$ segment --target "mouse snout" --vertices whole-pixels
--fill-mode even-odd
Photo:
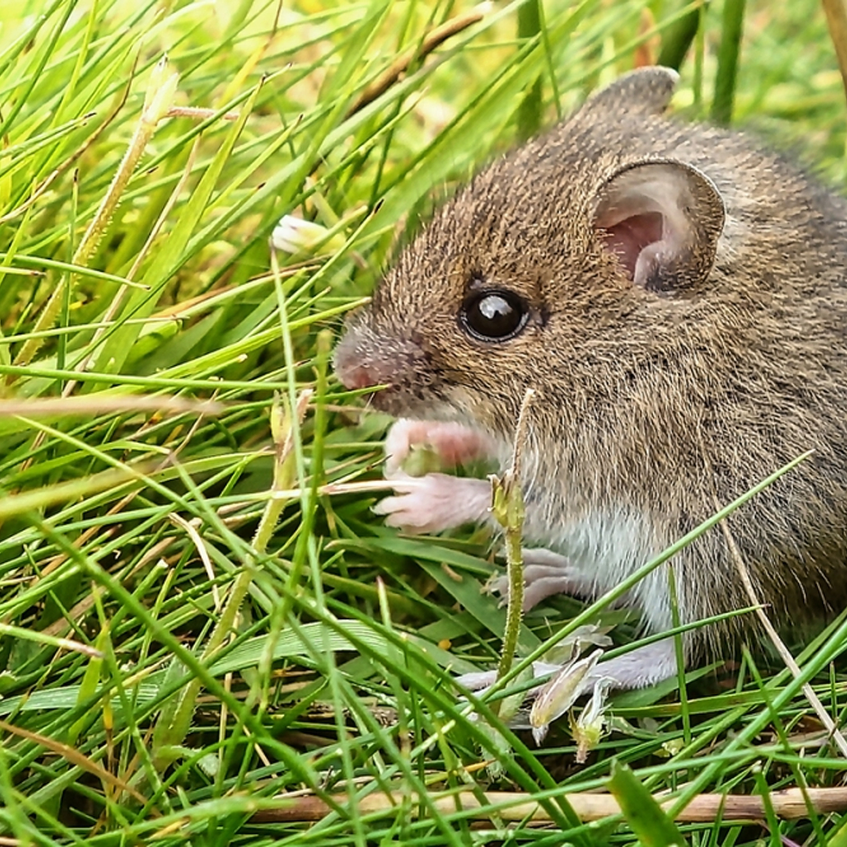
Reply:
[[[362,324],[349,328],[336,348],[334,360],[335,371],[340,381],[347,389],[358,390],[380,386],[396,388],[419,379],[424,355],[420,347],[410,340],[382,336],[371,327]]]
[[[337,361],[336,366],[336,371],[340,381],[347,389],[354,390],[358,390],[376,386],[384,383],[385,381],[379,378],[375,369],[364,364],[354,364],[346,363],[340,366]]]
[[[358,390],[391,383],[393,378],[391,362],[385,357],[376,354],[371,344],[357,332],[351,331],[346,334],[335,350],[335,371],[340,381],[347,389]]]

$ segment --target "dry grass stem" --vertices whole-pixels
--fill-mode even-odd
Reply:
[[[769,803],[778,819],[785,820],[807,818],[812,813],[821,815],[847,811],[847,787],[832,788],[793,788],[770,792],[766,801],[761,797],[738,795],[702,794],[694,798],[675,818],[676,822],[755,821],[765,818]],[[472,817],[477,820],[490,819],[496,808],[496,815],[505,822],[531,822],[537,825],[549,824],[552,820],[539,803],[518,792],[485,792],[482,803],[479,794],[465,791],[429,797],[430,802],[439,812],[450,814],[459,809],[467,811],[480,810]],[[328,814],[329,807],[315,796],[281,796],[279,809],[264,809],[253,816],[254,821],[318,821]],[[607,794],[573,793],[563,795],[582,822],[598,821],[621,813],[616,798]],[[412,799],[411,808],[419,808],[415,798],[401,792],[389,794],[374,793],[356,800],[360,815],[385,812]],[[673,802],[660,794],[655,798],[664,809],[670,808]],[[333,798],[340,806],[350,802],[347,795],[337,795]]]

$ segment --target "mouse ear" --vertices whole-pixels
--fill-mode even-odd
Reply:
[[[670,101],[679,78],[678,73],[672,69],[660,66],[650,66],[629,72],[592,95],[584,104],[578,113],[579,118],[594,117],[599,113],[606,118],[627,114],[661,115],[666,109]]]
[[[612,175],[598,192],[594,215],[594,223],[607,248],[618,257],[625,272],[636,285],[659,292],[679,292],[697,287],[707,278],[713,266],[718,242],[725,220],[725,209],[720,195],[711,180],[692,166],[674,160],[652,160],[625,166]]]

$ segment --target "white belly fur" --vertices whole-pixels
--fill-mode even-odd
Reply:
[[[592,597],[596,598],[615,587],[654,558],[664,548],[656,541],[654,530],[645,517],[636,515],[627,510],[613,510],[592,512],[563,525],[549,524],[543,515],[537,522],[532,510],[528,510],[525,529],[527,541],[540,544],[566,557],[573,568],[577,570],[590,586]],[[624,598],[625,606],[633,605],[640,609],[648,629],[652,632],[664,631],[672,627],[672,616],[666,564],[653,571],[637,583]]]

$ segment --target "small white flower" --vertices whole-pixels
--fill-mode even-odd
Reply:
[[[535,744],[540,744],[546,736],[550,723],[560,716],[570,708],[583,691],[583,683],[587,675],[597,663],[604,651],[599,648],[588,657],[572,661],[565,665],[560,672],[541,688],[530,712],[530,723]]]
[[[606,727],[605,709],[607,693],[612,684],[612,680],[608,678],[601,678],[594,686],[591,700],[576,720],[572,722],[572,732],[577,745],[576,761],[580,764],[585,763],[588,752],[596,747],[605,731]]]
[[[273,231],[271,237],[272,244],[277,249],[292,254],[312,251],[319,245],[325,242],[329,233],[327,228],[319,224],[290,215],[284,215]]]

